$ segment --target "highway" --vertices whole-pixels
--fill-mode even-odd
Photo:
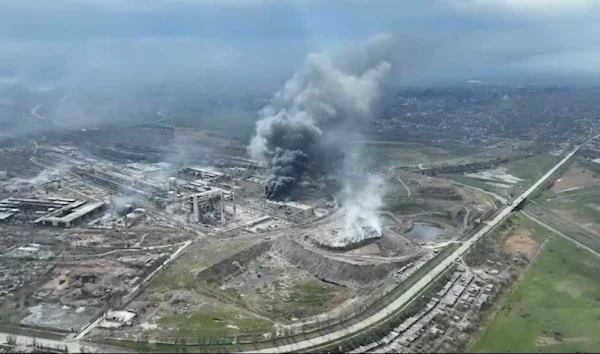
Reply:
[[[310,339],[295,343],[254,351],[252,353],[284,353],[298,351],[304,351],[312,347],[326,344],[360,332],[380,322],[389,316],[395,313],[408,304],[411,299],[422,291],[436,278],[462,256],[477,242],[486,235],[516,209],[517,206],[526,199],[553,176],[559,168],[571,159],[580,148],[580,145],[568,154],[559,162],[520,196],[514,199],[512,203],[504,208],[494,219],[490,221],[480,230],[449,256],[424,276],[408,290],[386,307],[379,312],[361,322],[349,326],[341,330]]]

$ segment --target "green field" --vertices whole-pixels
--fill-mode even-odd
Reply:
[[[579,249],[571,243],[555,235],[546,245],[520,282],[516,286],[499,304],[489,316],[486,330],[472,348],[472,352],[600,352],[600,259],[585,251]]]
[[[600,223],[600,188],[595,186],[571,192],[554,195],[549,192],[544,193],[538,200],[540,204],[546,209],[552,209],[560,212],[565,211],[567,216],[584,223]]]
[[[232,336],[236,334],[251,333],[265,333],[269,332],[272,326],[271,322],[259,318],[247,316],[220,308],[210,309],[210,306],[205,306],[203,310],[190,314],[170,314],[160,319],[159,324],[168,327],[173,327],[178,337],[196,338],[200,335],[227,336]]]
[[[332,306],[332,301],[341,288],[315,280],[306,280],[294,283],[289,292],[286,300],[275,305],[274,312],[279,312],[288,320],[293,317],[305,317],[315,315],[329,310]]]
[[[546,154],[539,154],[515,161],[509,168],[510,173],[524,180],[525,184],[529,185],[529,182],[537,179],[549,170],[553,166],[557,163],[560,157]]]

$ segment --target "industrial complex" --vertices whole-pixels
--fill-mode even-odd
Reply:
[[[560,351],[565,348],[590,349],[597,341],[589,325],[563,324],[563,302],[581,310],[576,317],[597,321],[592,312],[600,298],[592,278],[600,268],[595,258],[600,256],[600,204],[595,200],[600,190],[600,129],[595,91],[532,87],[394,88],[393,39],[383,36],[348,49],[343,55],[317,54],[308,56],[298,72],[271,98],[260,95],[184,99],[176,95],[135,104],[120,122],[74,125],[60,119],[61,108],[74,97],[35,93],[18,106],[0,102],[12,126],[37,128],[25,134],[7,129],[0,142],[0,352],[228,352],[271,353],[294,352],[383,353],[451,352],[524,349]],[[513,328],[528,328],[527,347],[499,346],[490,336]],[[579,102],[575,109],[565,104],[572,100]]]

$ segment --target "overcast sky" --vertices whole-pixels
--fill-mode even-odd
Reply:
[[[377,33],[390,32],[433,47],[423,64],[406,69],[405,80],[410,83],[473,79],[513,82],[530,78],[557,80],[598,79],[600,71],[600,0],[244,0],[0,0],[0,83],[26,79],[71,85],[94,82],[116,85],[134,82],[176,81],[193,78],[208,83],[220,82],[248,87],[257,82],[271,83],[286,79],[309,51],[324,50]],[[405,55],[411,55],[408,45]]]

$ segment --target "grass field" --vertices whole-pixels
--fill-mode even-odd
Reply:
[[[537,200],[545,209],[563,210],[568,211],[569,215],[574,217],[582,222],[593,222],[600,223],[600,188],[597,186],[591,186],[578,190],[559,194],[555,194],[550,191],[544,192]]]
[[[339,290],[337,286],[330,285],[320,281],[312,280],[300,282],[294,284],[289,295],[288,306],[292,308],[297,314],[297,316],[306,316],[315,315],[328,310],[331,306],[331,302]]]
[[[449,175],[444,175],[444,177],[454,181],[475,187],[481,189],[495,193],[501,196],[506,196],[506,189],[496,186],[487,183],[478,179],[463,175],[457,175],[447,174]]]
[[[560,157],[546,154],[539,154],[515,161],[509,168],[509,173],[510,173],[524,180],[522,184],[529,185],[531,181],[538,179],[554,165],[556,164]]]
[[[196,338],[200,335],[230,336],[239,333],[266,333],[272,328],[272,322],[254,317],[245,316],[224,310],[221,306],[219,309],[212,309],[205,307],[200,311],[190,314],[170,314],[160,319],[159,324],[169,327],[173,327],[178,336],[192,338]]]
[[[472,348],[472,352],[600,352],[600,265],[600,260],[589,253],[579,249],[571,243],[555,235],[545,247],[514,290],[506,296],[489,316],[486,330],[478,341]]]

